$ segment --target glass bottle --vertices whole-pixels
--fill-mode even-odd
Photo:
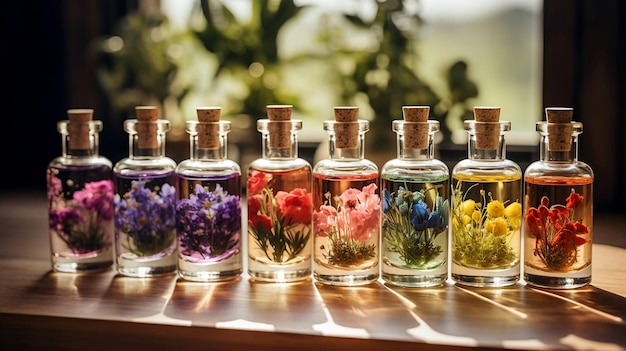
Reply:
[[[58,272],[78,272],[109,269],[113,264],[113,201],[112,162],[99,154],[99,134],[102,130],[103,122],[93,120],[93,109],[71,109],[67,111],[68,119],[57,122],[57,128],[62,137],[62,155],[53,159],[47,167],[47,190],[52,269]]]
[[[178,242],[178,275],[185,280],[200,281],[215,281],[231,279],[239,277],[243,271],[242,254],[242,242],[241,173],[240,166],[232,160],[227,159],[227,134],[231,129],[231,121],[220,121],[221,107],[203,107],[197,109],[197,121],[187,121],[186,130],[190,138],[190,158],[180,162],[176,168],[177,188],[176,222]]]
[[[248,227],[248,272],[251,279],[269,282],[290,282],[310,279],[312,266],[312,196],[311,192],[312,182],[312,168],[308,161],[298,157],[297,133],[302,127],[302,121],[291,119],[292,105],[267,105],[268,118],[257,120],[257,130],[262,134],[262,157],[252,161],[248,166],[246,187],[247,193]]]
[[[483,287],[497,287],[517,284],[520,278],[522,190],[522,173],[520,167],[513,161],[506,159],[506,152],[504,134],[510,130],[511,125],[509,121],[499,121],[500,107],[474,107],[475,120],[465,120],[464,125],[469,135],[468,144],[468,158],[458,162],[452,170],[451,199],[451,253],[452,257],[451,276],[455,282],[464,285]]]
[[[159,118],[159,108],[152,106],[136,106],[136,119],[127,119],[124,123],[124,129],[129,135],[129,156],[118,161],[113,168],[115,187],[115,233],[117,270],[122,275],[138,277],[146,277],[174,273],[177,267],[175,215],[176,197],[175,161],[165,155],[166,134],[169,130],[169,121]]]
[[[556,289],[567,289],[585,286],[591,282],[593,225],[593,190],[594,174],[589,165],[578,160],[578,135],[582,133],[583,127],[582,123],[572,121],[573,109],[552,107],[545,110],[547,122],[537,122],[536,129],[541,136],[540,147],[540,160],[531,163],[526,169],[524,179],[525,194],[524,207],[524,279],[528,285]]]
[[[313,200],[314,212],[313,216],[314,244],[314,279],[323,284],[344,286],[363,285],[375,281],[379,278],[380,226],[381,203],[378,190],[379,176],[378,166],[364,157],[364,135],[369,129],[369,122],[358,118],[359,107],[334,107],[335,120],[323,121],[324,130],[329,133],[329,158],[317,162],[313,171]]]
[[[397,157],[386,162],[381,169],[382,214],[381,267],[382,277],[385,282],[395,285],[409,287],[425,287],[441,285],[445,283],[448,277],[448,225],[450,213],[449,202],[450,183],[449,178],[449,170],[445,163],[434,158],[434,138],[439,129],[439,122],[428,120],[430,106],[403,106],[403,120],[394,120],[391,127],[397,136]]]

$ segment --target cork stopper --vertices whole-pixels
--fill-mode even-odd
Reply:
[[[428,141],[429,125],[428,120],[430,108],[429,106],[403,106],[403,118],[405,122],[403,123],[404,143],[404,149],[424,149],[428,148]]]
[[[475,126],[476,138],[476,149],[498,149],[500,132],[500,124],[499,122],[501,107],[474,107]]]
[[[198,122],[199,122],[196,126],[198,148],[203,149],[216,149],[220,148],[219,131],[219,124],[221,112],[221,107],[200,107],[196,109]]]
[[[358,147],[358,132],[359,128],[358,119],[359,107],[334,107],[335,120],[336,122],[334,125],[335,139],[335,144],[337,148],[348,148],[353,149]]]
[[[548,151],[569,151],[571,148],[573,126],[571,122],[573,115],[573,108],[567,108],[549,107],[544,110],[546,114],[548,137]]]
[[[157,122],[159,118],[159,109],[154,106],[136,106],[135,110],[137,122],[136,126],[138,147],[144,149],[153,149],[158,147],[158,127]]]
[[[266,108],[268,118],[270,122],[268,124],[268,131],[270,134],[269,143],[270,147],[277,148],[283,148],[291,146],[291,116],[293,105],[267,105]]]
[[[77,150],[83,150],[90,149],[90,140],[89,123],[93,117],[93,109],[69,109],[67,112],[69,123],[68,122],[69,145],[70,149]]]

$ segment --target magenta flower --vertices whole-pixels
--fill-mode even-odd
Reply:
[[[62,183],[52,170],[47,173],[48,185],[49,213],[49,231],[59,237],[74,254],[84,254],[101,250],[111,245],[113,210],[113,187],[111,180],[104,180],[85,183],[83,188],[74,192],[71,199],[65,199],[62,195]]]

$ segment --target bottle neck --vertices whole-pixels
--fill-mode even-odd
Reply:
[[[364,133],[359,133],[357,140],[356,147],[347,147],[345,148],[337,146],[336,134],[330,132],[329,139],[329,158],[337,160],[342,159],[351,159],[360,160],[364,159]]]
[[[536,130],[541,135],[540,148],[540,160],[546,162],[572,163],[578,161],[578,136],[583,132],[583,126],[581,122],[561,123],[548,123],[543,121],[536,123]]]
[[[506,159],[506,145],[504,136],[506,132],[510,131],[511,125],[510,121],[486,122],[479,122],[472,120],[466,120],[463,125],[468,133],[468,158],[471,160],[494,161],[501,161]]]
[[[329,158],[335,160],[360,160],[364,159],[364,150],[365,134],[369,129],[369,121],[365,120],[359,120],[355,122],[338,122],[330,120],[323,122],[324,130],[328,132],[329,138]]]
[[[286,160],[298,158],[298,146],[297,133],[302,127],[302,122],[299,120],[277,121],[271,121],[267,119],[257,120],[257,130],[262,134],[262,157],[268,159],[284,159]]]
[[[231,131],[230,121],[206,122],[188,121],[186,125],[186,131],[188,132],[190,140],[190,159],[197,161],[216,161],[225,160],[227,156],[227,134]]]
[[[498,143],[496,147],[492,148],[480,148],[477,146],[476,135],[470,133],[468,143],[468,158],[472,160],[504,160],[506,157],[506,149],[504,135],[500,135],[498,139]]]
[[[134,159],[159,158],[165,157],[166,134],[169,129],[169,122],[166,120],[158,120],[154,122],[139,122],[136,120],[126,120],[124,126],[126,131],[129,135],[129,158]]]
[[[547,162],[557,162],[570,163],[577,162],[578,158],[578,136],[572,136],[571,145],[569,150],[560,151],[556,151],[550,150],[549,145],[549,137],[547,134],[541,136],[540,149],[540,160]]]
[[[70,128],[69,121],[60,121],[57,126],[59,132],[62,136],[62,156],[68,158],[84,158],[99,157],[99,133],[102,129],[102,121],[90,121],[86,123],[86,128],[81,132],[85,135],[74,135],[75,139],[72,140],[73,133],[70,132]],[[80,142],[76,141],[81,138]]]
[[[418,123],[414,122],[408,122],[401,120],[397,120],[392,122],[392,130],[396,133],[397,149],[397,158],[405,160],[426,161],[434,159],[435,135],[439,130],[439,121],[430,121]]]

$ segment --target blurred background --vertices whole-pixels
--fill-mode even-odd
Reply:
[[[233,122],[233,130],[229,135],[229,155],[245,169],[250,161],[260,156],[260,138],[255,121],[264,117],[267,104],[293,104],[294,118],[303,119],[304,129],[299,133],[300,155],[313,163],[325,147],[322,120],[333,119],[332,107],[342,105],[360,106],[361,118],[370,120],[371,130],[366,136],[366,156],[381,165],[396,155],[395,135],[391,130],[391,120],[400,119],[402,105],[431,105],[431,119],[439,120],[442,128],[437,140],[437,156],[451,166],[468,155],[462,120],[473,118],[472,106],[501,106],[501,119],[512,122],[512,131],[507,134],[507,156],[524,168],[540,156],[534,123],[543,119],[544,106],[574,107],[574,119],[584,123],[584,131],[579,140],[579,159],[593,166],[596,178],[594,199],[597,212],[626,213],[626,76],[625,2],[618,0],[474,0],[300,0],[91,0],[24,0],[7,3],[3,16],[6,77],[4,121],[2,192],[45,193],[45,169],[49,161],[61,153],[61,139],[55,124],[64,119],[68,108],[93,108],[105,127],[100,136],[100,153],[115,162],[128,155],[128,136],[123,130],[123,120],[134,117],[135,105],[157,105],[172,125],[165,152],[178,162],[189,156],[189,139],[184,130],[185,120],[196,119],[195,107],[213,105],[222,106],[222,117]]]

